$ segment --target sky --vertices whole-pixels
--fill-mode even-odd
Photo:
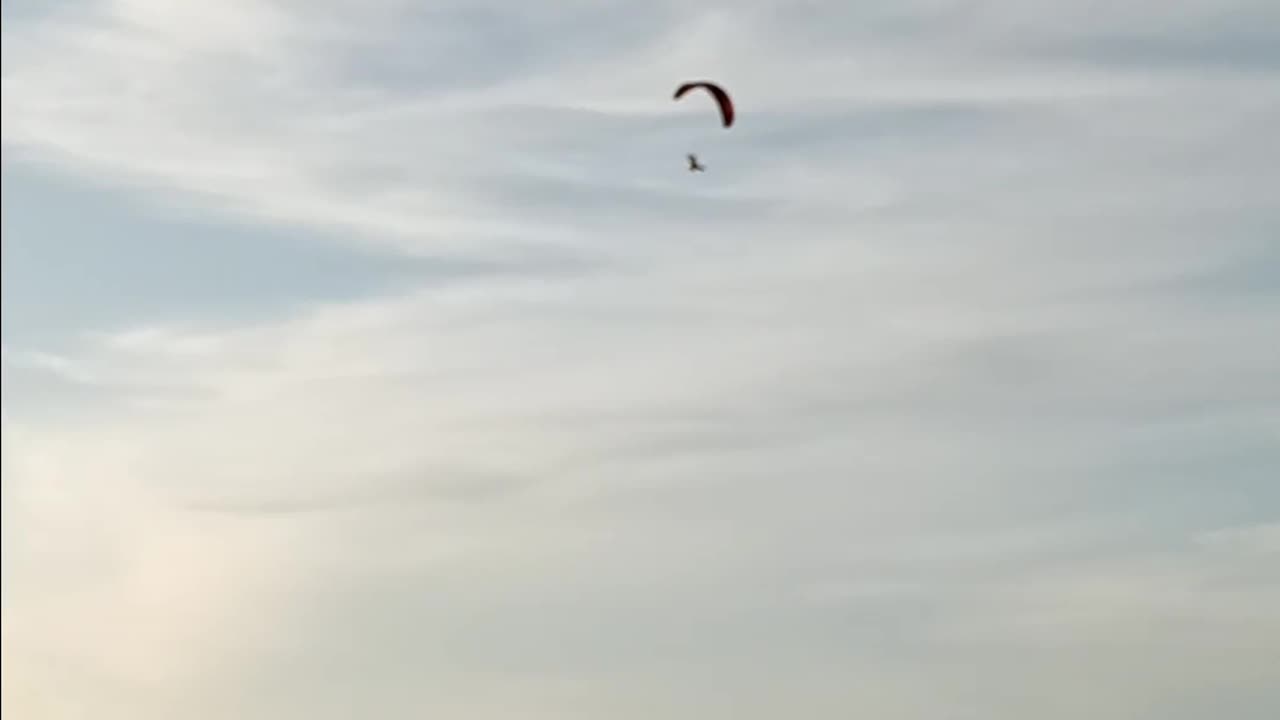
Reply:
[[[546,1],[486,0],[5,0],[3,17],[3,710],[24,718],[117,720],[574,719],[1180,720],[1280,718],[1280,6],[1270,0],[1129,0],[1104,6],[1037,0]],[[737,99],[738,124],[721,129],[708,96],[670,97],[679,82],[716,79]],[[685,172],[690,150],[708,171]]]

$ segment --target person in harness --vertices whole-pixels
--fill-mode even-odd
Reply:
[[[691,153],[687,155],[689,166],[688,168],[690,172],[701,172],[705,171],[705,167],[698,162],[697,156]]]

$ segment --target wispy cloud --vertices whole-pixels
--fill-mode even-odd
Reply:
[[[1280,282],[1277,278],[1280,94],[1274,81],[1275,11],[1268,2],[1127,3],[1105,13],[1061,3],[455,3],[241,0],[213,5],[123,0],[5,11],[3,108],[6,183],[28,172],[122,191],[159,211],[284,230],[302,240],[268,257],[283,268],[312,242],[414,262],[416,285],[268,311],[188,318],[131,304],[129,320],[31,341],[4,334],[4,711],[58,718],[614,717],[828,717],[1273,718],[1280,698],[1263,669],[1280,663],[1280,580],[1271,569],[1280,501]],[[723,80],[741,103],[740,125],[724,132],[706,104],[670,102],[675,82],[695,75]],[[18,248],[41,243],[39,227],[5,222],[6,274]],[[143,233],[119,262],[148,263],[172,237]],[[685,174],[683,154],[700,151],[710,172]]]

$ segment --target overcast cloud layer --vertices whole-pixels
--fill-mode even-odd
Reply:
[[[120,720],[555,719],[1256,720],[1280,718],[1280,4],[1264,0],[1131,1],[1104,6],[1038,1],[715,2],[300,0],[6,2],[3,35],[4,246],[3,711],[19,718]],[[740,124],[723,132],[707,99],[669,100],[680,80],[718,78],[739,100]],[[685,151],[698,150],[709,172],[685,173]]]

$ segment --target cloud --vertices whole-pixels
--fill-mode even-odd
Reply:
[[[1223,529],[1204,533],[1198,540],[1211,549],[1248,553],[1273,554],[1280,552],[1280,526],[1274,523]]]
[[[1153,4],[1129,4],[1104,18],[1060,4],[877,3],[378,3],[242,0],[213,7],[132,0],[73,5],[4,23],[4,162],[129,191],[168,212],[197,211],[388,255],[454,259],[415,285],[267,314],[185,319],[134,308],[133,320],[37,343],[4,337],[5,710],[56,717],[204,718],[613,717],[1130,717],[1274,717],[1278,579],[1272,570],[1280,444],[1277,317],[1273,129],[1280,107],[1264,54],[1228,53],[1220,34],[1258,33],[1199,2],[1166,12],[1152,31]],[[705,107],[669,102],[674,81],[692,75],[722,78],[742,104],[742,124],[724,133]],[[683,153],[696,146],[709,166],[705,176],[683,173]],[[1239,2],[1240,16],[1263,29],[1266,6]],[[6,225],[6,245],[41,242],[36,228],[16,238]],[[129,245],[141,263],[158,233]]]

